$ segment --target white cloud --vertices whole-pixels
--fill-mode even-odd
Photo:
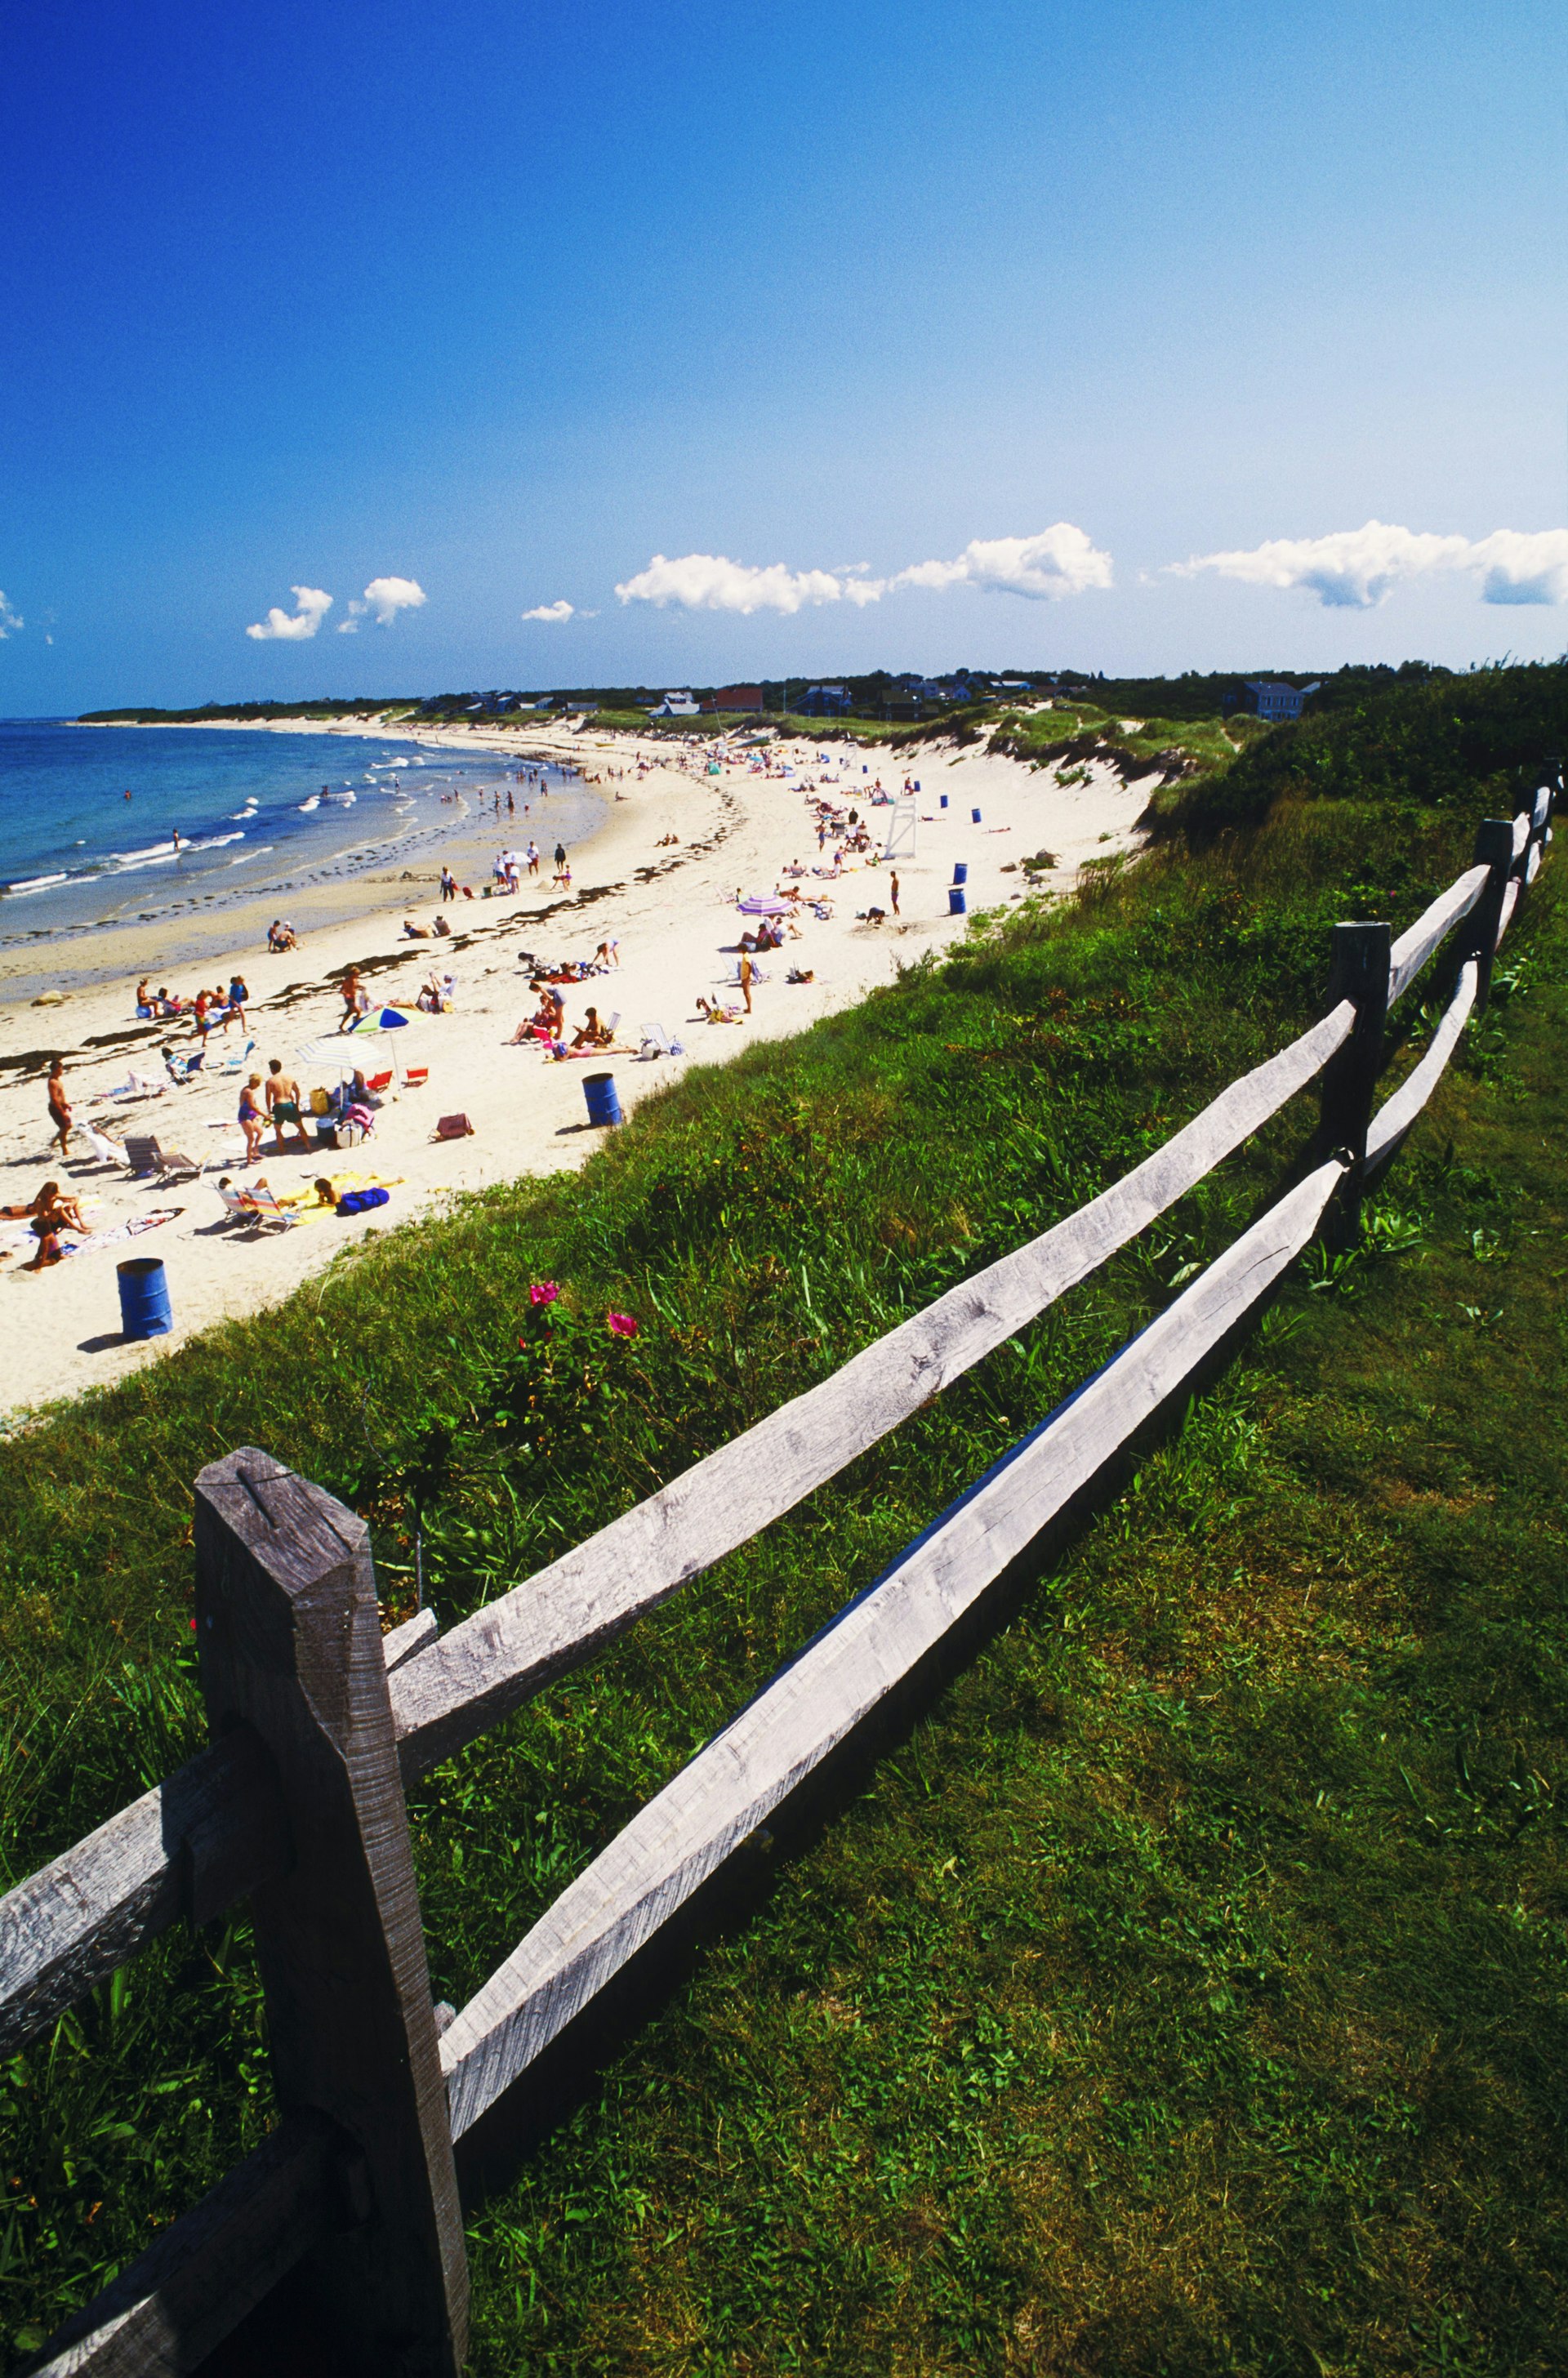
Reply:
[[[416,582],[398,576],[386,576],[372,580],[364,590],[364,605],[380,626],[390,625],[401,610],[422,607],[428,598]]]
[[[1086,591],[1108,589],[1114,583],[1111,556],[1094,547],[1084,531],[1063,521],[1032,536],[971,541],[959,557],[950,561],[933,560],[910,567],[888,582],[890,588],[911,584],[938,590],[963,583],[1038,599],[1055,599]]]
[[[1550,604],[1568,600],[1568,530],[1527,534],[1502,530],[1479,540],[1413,531],[1371,520],[1363,528],[1312,538],[1271,540],[1250,549],[1213,553],[1171,566],[1176,574],[1189,576],[1207,570],[1253,585],[1306,590],[1327,607],[1369,608],[1384,601],[1396,583],[1414,577],[1457,571],[1480,575],[1483,599],[1492,604]]]
[[[562,598],[552,603],[537,607],[525,612],[520,616],[525,620],[550,622],[563,622],[575,615],[573,605]]]
[[[247,636],[256,640],[305,640],[315,636],[327,612],[332,606],[333,598],[324,591],[296,584],[291,590],[296,599],[296,612],[291,616],[276,606],[270,609],[265,621],[249,625],[246,631]]]
[[[614,589],[622,604],[636,600],[749,614],[764,608],[791,614],[805,607],[845,601],[862,607],[904,586],[939,591],[963,583],[1036,598],[1053,598],[1112,584],[1111,557],[1094,548],[1085,532],[1068,523],[1061,522],[1033,536],[972,541],[955,560],[923,562],[886,578],[870,577],[862,568],[794,570],[780,563],[764,567],[741,564],[719,556],[693,554],[672,560],[657,554],[645,570]]]
[[[6,640],[8,635],[24,628],[26,622],[11,607],[3,592],[0,592],[0,641]]]
[[[647,601],[660,607],[674,602],[683,607],[750,614],[763,608],[790,615],[804,607],[838,601],[844,592],[842,582],[831,572],[816,570],[793,572],[781,563],[764,567],[742,565],[722,557],[693,553],[672,560],[657,554],[645,570],[614,588],[621,602]]]
[[[1482,599],[1493,605],[1543,605],[1568,602],[1568,530],[1529,533],[1499,531],[1478,542],[1472,551],[1473,563],[1483,570]]]

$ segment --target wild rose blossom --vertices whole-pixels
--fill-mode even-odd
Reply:
[[[607,1315],[607,1326],[611,1334],[627,1339],[634,1338],[639,1332],[639,1322],[630,1315],[610,1311]]]
[[[529,1291],[530,1305],[535,1308],[549,1305],[558,1300],[561,1292],[558,1283],[552,1281],[532,1282]]]

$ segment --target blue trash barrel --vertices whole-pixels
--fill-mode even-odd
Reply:
[[[163,1260],[152,1256],[124,1260],[116,1266],[123,1335],[129,1339],[140,1339],[169,1332],[172,1327],[172,1313]]]
[[[971,822],[978,825],[982,823],[982,811],[978,808],[973,808],[971,811]]]
[[[949,887],[948,896],[950,916],[961,916],[967,914],[967,895],[964,888],[958,885]]]
[[[597,1128],[617,1125],[623,1120],[613,1075],[608,1072],[587,1075],[583,1081],[590,1124]]]
[[[946,794],[939,796],[939,805],[942,810],[947,809],[948,805],[948,798]]]
[[[953,877],[952,881],[955,885],[963,885],[967,883],[967,862],[955,862]]]

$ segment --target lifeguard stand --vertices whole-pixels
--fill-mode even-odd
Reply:
[[[886,860],[899,858],[914,859],[916,852],[917,807],[914,800],[899,799],[894,802],[883,857]]]

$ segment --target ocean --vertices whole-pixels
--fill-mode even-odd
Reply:
[[[79,973],[90,954],[75,944],[108,928],[166,928],[165,955],[211,940],[224,910],[243,901],[275,898],[283,915],[291,894],[308,894],[318,921],[330,915],[336,885],[344,916],[365,904],[354,878],[392,866],[433,878],[445,846],[466,847],[459,875],[476,871],[481,848],[545,838],[580,838],[603,818],[600,802],[551,766],[544,770],[548,809],[516,782],[523,753],[449,752],[390,737],[294,734],[224,728],[84,727],[59,721],[0,720],[0,952],[60,943],[59,958]],[[517,808],[504,812],[509,787]]]

